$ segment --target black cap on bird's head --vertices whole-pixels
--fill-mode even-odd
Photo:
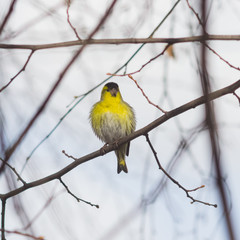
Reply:
[[[117,84],[113,82],[110,82],[108,83],[103,87],[106,88],[106,91],[109,91],[113,97],[117,97],[116,96],[119,90],[119,88]]]

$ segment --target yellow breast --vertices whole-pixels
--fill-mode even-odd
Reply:
[[[121,96],[112,97],[110,94],[106,94],[106,96],[99,102],[94,105],[90,114],[90,118],[93,130],[98,137],[103,141],[109,143],[115,141],[120,138],[130,134],[135,130],[135,119],[133,111],[131,107],[121,99]]]

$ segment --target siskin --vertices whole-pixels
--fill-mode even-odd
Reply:
[[[131,106],[123,100],[117,84],[113,82],[110,82],[105,85],[102,90],[101,95],[101,100],[95,104],[93,106],[90,113],[90,121],[94,132],[103,142],[108,143],[117,142],[118,139],[126,136],[134,132],[136,125],[135,115],[133,110]],[[118,164],[117,173],[124,171],[126,174],[128,171],[127,166],[125,160],[125,156],[129,154],[129,142],[120,146],[115,151],[117,158]]]

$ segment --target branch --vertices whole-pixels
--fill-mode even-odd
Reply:
[[[236,70],[240,71],[240,68],[238,67],[236,67],[234,66],[222,57],[213,49],[208,45],[205,43],[204,45],[212,52],[217,56],[219,57],[219,59],[226,63],[228,66]]]
[[[122,138],[118,140],[118,146],[128,142],[140,136],[145,135],[152,130],[162,124],[168,120],[189,110],[203,104],[207,101],[211,101],[227,94],[233,94],[235,90],[240,87],[240,79],[238,81],[226,87],[211,93],[207,96],[203,96],[187,103],[181,106],[166,113],[162,116],[149,124],[143,128],[142,128],[126,137]],[[66,174],[79,165],[97,157],[102,156],[102,151],[100,149],[96,151],[77,159],[59,171],[55,173],[43,178],[26,184],[20,187],[5,194],[0,194],[0,199],[6,199],[16,195],[28,189],[45,184],[53,180],[61,178],[62,176]],[[116,149],[116,144],[112,143],[105,147],[105,154],[112,151]]]
[[[5,17],[0,27],[0,36],[2,32],[13,11],[15,5],[17,1],[18,0],[12,0],[12,2],[9,8],[8,12]]]
[[[133,80],[136,85],[141,91],[143,96],[147,99],[148,103],[152,105],[158,109],[163,113],[167,113],[168,112],[162,109],[162,108],[150,101],[148,97],[143,90],[139,85],[135,79],[129,74],[128,73],[128,77],[132,80]]]
[[[15,78],[22,72],[25,71],[26,68],[28,63],[30,60],[34,52],[34,50],[32,50],[30,54],[27,59],[27,60],[24,65],[16,75],[10,79],[10,81],[4,86],[0,89],[0,93],[1,92],[10,85]]]
[[[204,40],[209,41],[239,41],[240,39],[240,35],[219,35],[209,34],[205,36],[204,35],[194,36],[175,38],[137,38],[115,39],[87,39],[71,41],[54,43],[34,45],[32,44],[8,44],[0,43],[0,48],[5,49],[28,49],[36,51],[36,50],[40,50],[52,48],[56,48],[69,47],[81,45],[108,45],[131,44],[147,44],[162,43],[173,44],[180,43],[199,42],[203,42]]]
[[[229,213],[228,202],[226,191],[224,187],[222,179],[223,179],[223,173],[221,163],[221,158],[219,142],[218,136],[218,132],[216,126],[216,118],[214,108],[212,104],[208,101],[206,101],[205,108],[206,122],[208,129],[211,146],[212,154],[216,175],[216,185],[218,188],[219,193],[222,204],[222,207],[224,211],[224,218],[228,234],[229,239],[233,240],[236,239],[234,235],[234,228],[232,223],[232,219]],[[211,83],[209,79],[207,68],[207,57],[205,43],[206,40],[204,40],[201,49],[201,62],[200,77],[201,81],[202,89],[204,96],[208,96],[211,91]],[[207,9],[207,1],[203,0],[200,2],[202,19],[202,24],[200,23],[202,27],[202,34],[207,36],[207,19],[206,15]]]
[[[162,166],[159,161],[158,156],[157,158],[157,153],[154,148],[148,136],[148,134],[146,134],[146,139],[153,153],[159,168],[169,179],[186,193],[187,197],[191,199],[192,200],[191,204],[192,203],[196,202],[201,203],[205,205],[212,206],[216,208],[217,206],[217,204],[213,204],[206,202],[198,200],[192,197],[189,193],[190,192],[192,192],[204,187],[204,185],[201,186],[194,189],[189,190],[184,187],[177,181],[166,172],[166,171]]]
[[[133,72],[129,73],[119,74],[115,74],[107,73],[107,75],[114,76],[122,77],[124,76],[128,76],[128,77],[135,74],[140,72],[142,69],[153,61],[157,59],[158,57],[162,56],[165,52],[171,45],[169,43],[163,50],[163,51],[154,57],[152,58],[147,62],[141,66],[141,68]],[[135,79],[133,79],[130,77],[133,81]]]
[[[36,237],[32,235],[25,233],[24,233],[17,231],[13,231],[0,229],[0,230],[2,233],[5,232],[10,234],[14,234],[30,238],[36,240],[44,240],[44,237],[40,236],[41,237]]]
[[[67,185],[63,182],[61,178],[59,178],[59,180],[69,194],[75,198],[79,203],[80,201],[85,203],[91,206],[93,206],[97,208],[99,208],[99,205],[93,204],[90,202],[77,197],[77,196],[70,191]]]
[[[1,227],[2,235],[1,240],[6,240],[5,235],[5,217],[6,203],[6,199],[0,199],[2,200],[2,204],[1,219]]]
[[[10,168],[14,173],[17,177],[18,180],[22,182],[23,185],[27,184],[26,183],[21,177],[19,173],[18,173],[14,167],[13,167],[8,163],[1,158],[0,159],[0,160]]]
[[[202,31],[205,37],[209,36],[208,35],[208,32],[207,34],[205,26],[207,19],[205,19],[203,23],[198,14],[190,4],[188,0],[186,0],[188,6],[193,13],[196,17],[198,21],[202,28]],[[213,53],[220,58],[220,60],[224,61],[226,64],[232,68],[233,68],[239,71],[240,69],[239,67],[236,67],[231,64],[226,60],[222,57],[213,49],[205,42],[208,39],[204,39],[203,42],[203,43],[205,46],[206,47]]]
[[[72,24],[70,20],[69,10],[70,8],[71,0],[67,0],[67,11],[66,9],[67,17],[67,21],[71,28],[74,32],[77,38],[77,39],[81,41],[81,39],[78,34],[76,29]]]

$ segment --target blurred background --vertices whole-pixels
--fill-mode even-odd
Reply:
[[[59,181],[53,181],[26,191],[7,200],[6,209],[6,230],[27,233],[36,237],[42,236],[46,239],[86,239],[99,240],[114,239],[118,240],[137,239],[164,239],[189,240],[196,239],[226,240],[227,236],[224,215],[216,184],[216,176],[212,159],[212,154],[208,131],[204,125],[205,111],[203,105],[186,112],[166,122],[149,133],[149,137],[156,151],[160,162],[170,175],[187,189],[193,189],[205,184],[206,187],[191,193],[194,198],[213,204],[218,204],[218,208],[198,203],[191,204],[185,193],[159,170],[153,154],[144,136],[131,141],[130,155],[126,158],[129,174],[117,174],[116,155],[112,152],[82,164],[61,178],[75,196],[100,206],[99,209],[78,201],[70,195]],[[119,74],[135,72],[151,59],[162,52],[167,43],[145,44],[130,61],[131,56],[140,48],[141,44],[97,45],[88,45],[68,70],[43,111],[9,160],[10,163],[27,183],[47,176],[60,170],[72,162],[61,151],[78,158],[102,148],[103,144],[94,134],[89,123],[89,113],[93,104],[99,100],[104,81],[109,77],[106,73],[113,73],[120,68]],[[54,0],[34,0],[14,1],[6,0],[0,2],[0,23],[4,20],[11,4],[15,1],[13,10],[0,35],[0,43],[21,45],[28,44],[47,44],[78,40],[73,27],[81,39],[87,38],[104,14],[111,1],[77,0],[68,1]],[[6,150],[13,144],[25,128],[42,103],[68,63],[81,46],[47,48],[35,51],[31,56],[25,69],[4,89],[0,92],[0,112],[1,158],[4,159]],[[153,38],[174,38],[201,35],[202,28],[186,1],[142,0],[119,0],[104,24],[93,38],[98,39],[147,38],[162,21]],[[173,44],[174,57],[168,52],[153,61],[133,76],[150,100],[165,110],[169,111],[201,96],[202,90],[199,69],[201,44],[196,42]],[[222,165],[224,186],[227,193],[229,212],[232,219],[237,239],[240,239],[239,221],[240,217],[239,175],[240,169],[240,111],[238,99],[231,94],[214,101]],[[217,90],[239,80],[239,58],[240,46],[238,41],[208,41],[209,46],[217,52],[219,56],[207,49],[207,67],[212,90]],[[208,0],[207,11],[208,33],[230,35],[239,34],[240,14],[240,4],[239,0],[215,1]],[[137,86],[129,77],[113,77],[108,80],[118,83],[124,100],[135,109],[138,130],[164,114],[156,108],[149,104]],[[6,85],[25,65],[31,53],[29,49],[8,49],[0,47],[0,88]],[[22,185],[10,168],[5,167],[0,176],[0,194],[6,193]],[[32,239],[18,234],[8,233],[6,239]],[[189,1],[191,5],[201,17],[199,1]],[[170,15],[163,21],[172,8]],[[85,93],[94,88],[89,94]],[[235,67],[229,66],[226,61]]]

